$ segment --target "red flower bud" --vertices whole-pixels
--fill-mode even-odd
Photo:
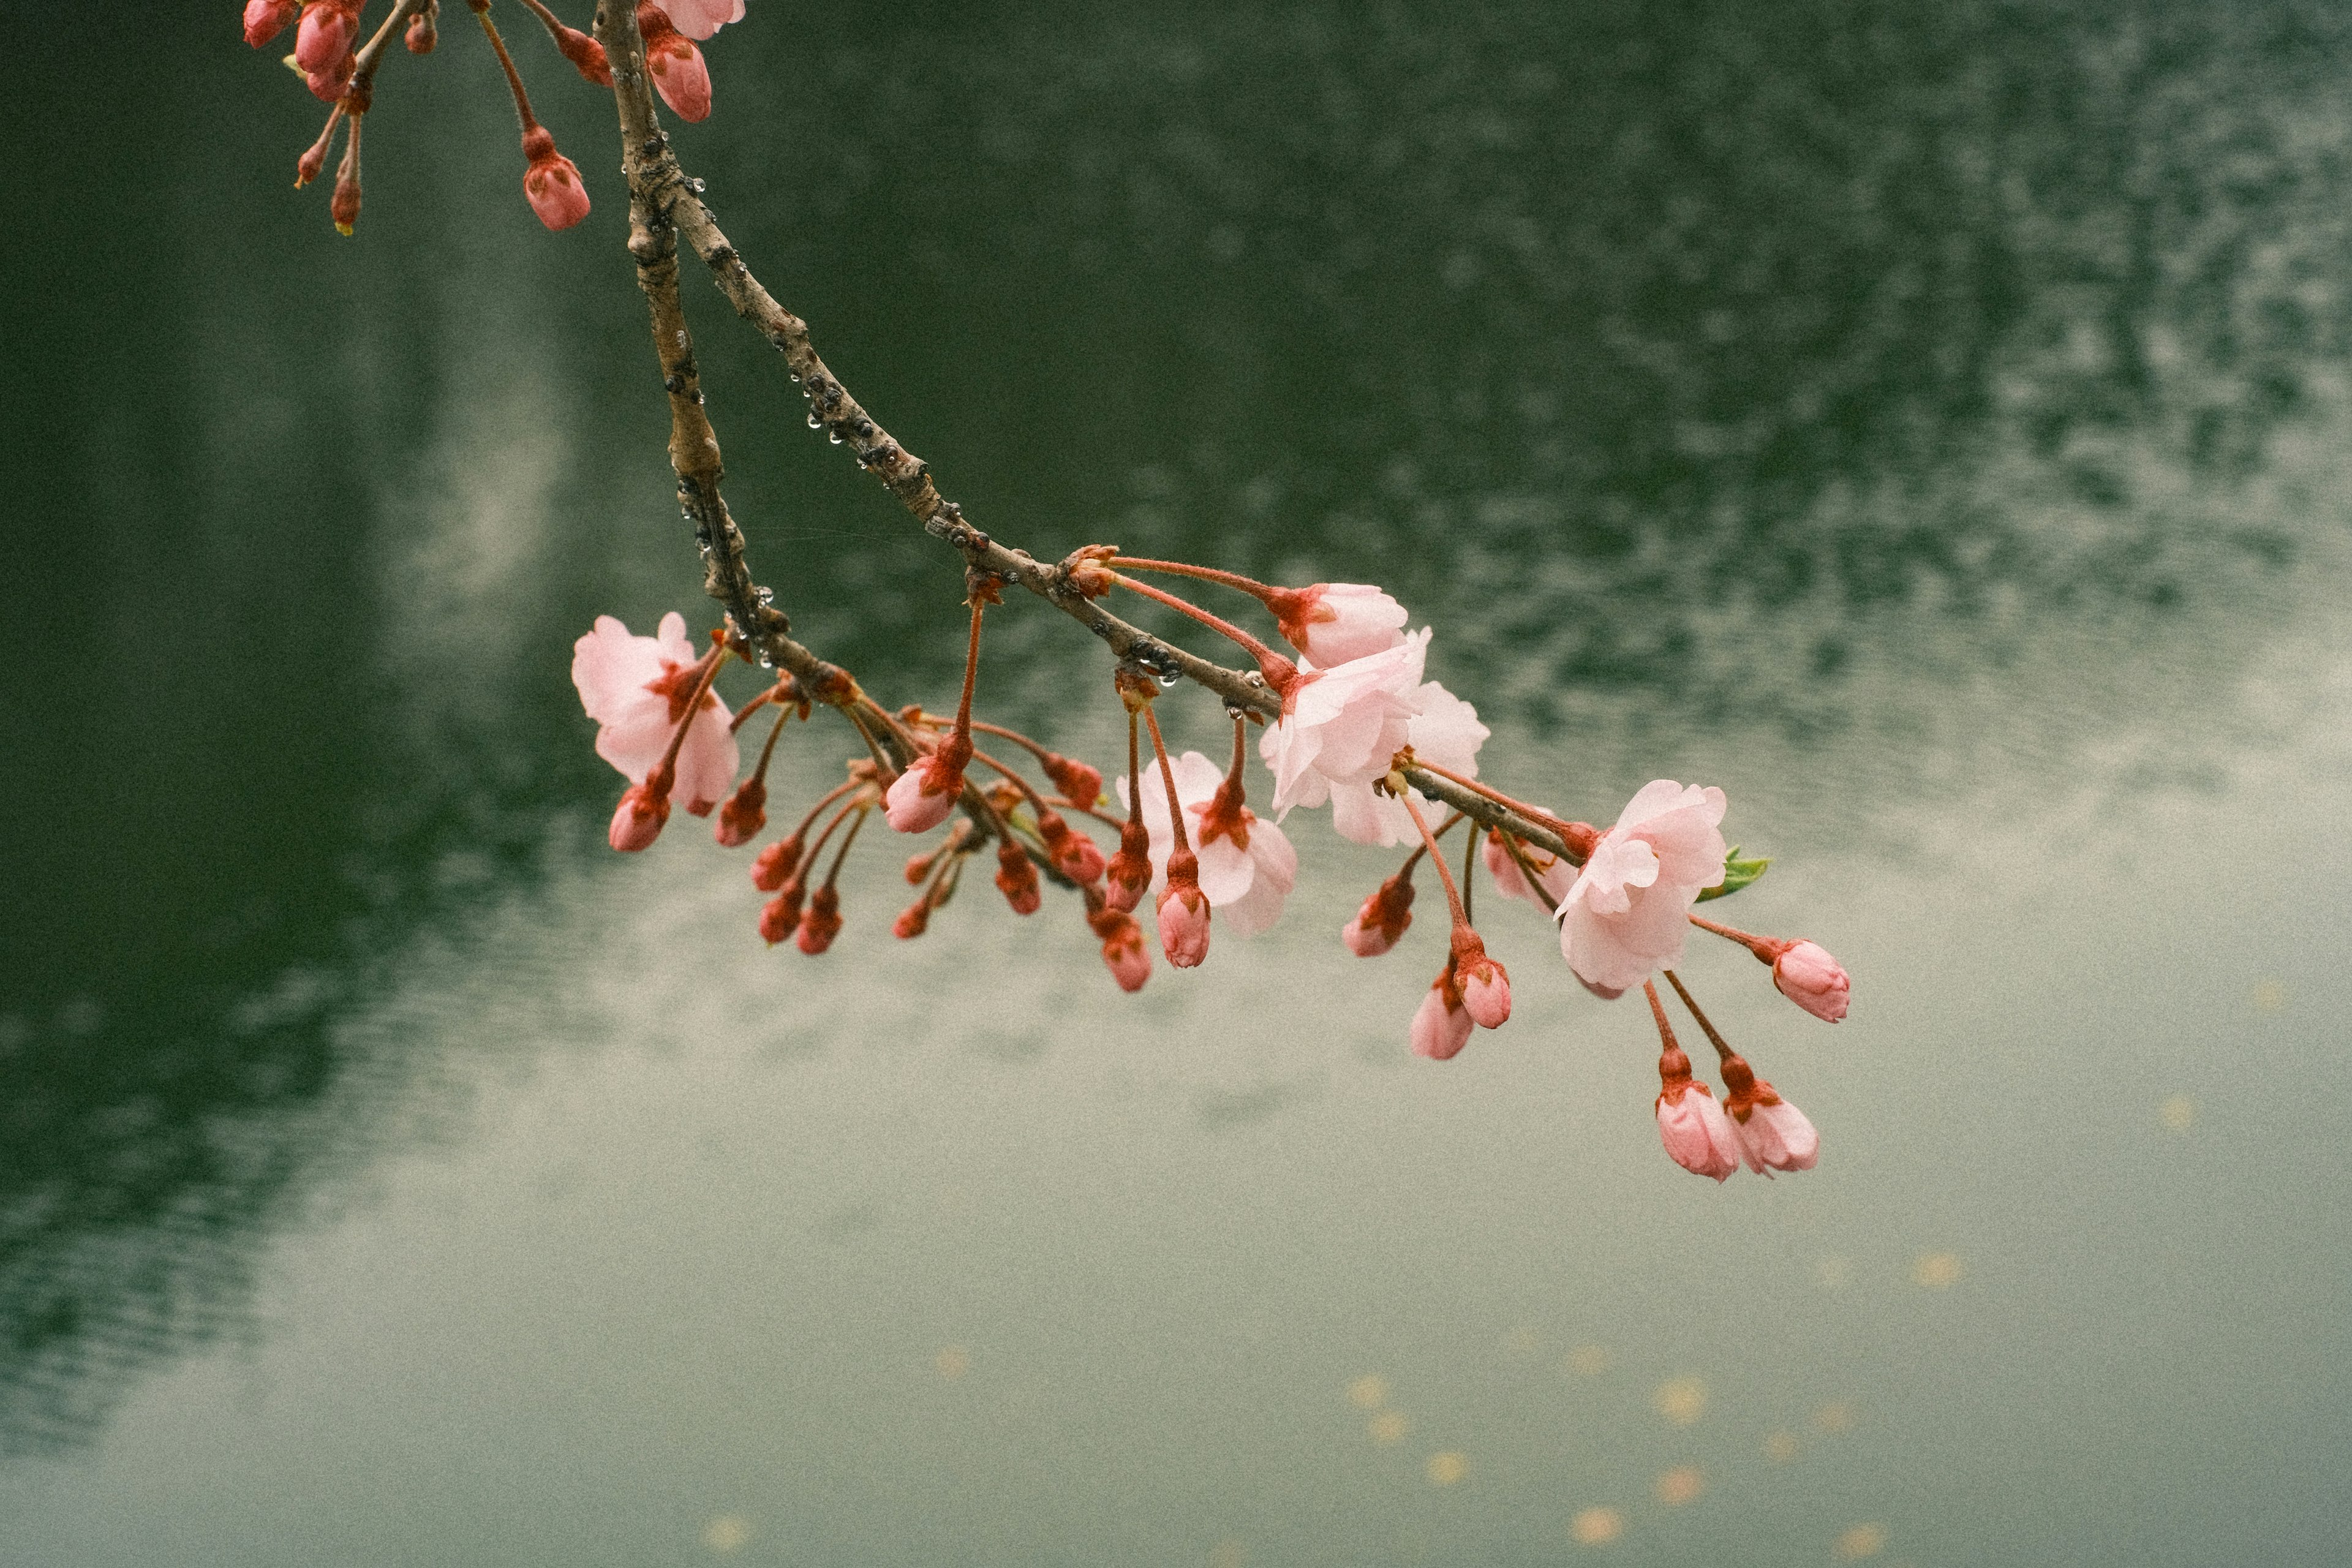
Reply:
[[[575,163],[556,153],[553,137],[541,127],[534,126],[525,132],[521,142],[529,163],[522,182],[528,201],[543,225],[551,231],[561,231],[577,224],[588,215],[591,204]]]
[[[1037,873],[1026,852],[1017,842],[1007,840],[1000,844],[998,854],[1000,868],[994,881],[1016,914],[1025,915],[1035,912],[1041,907],[1042,898]]]
[[[293,21],[301,9],[300,0],[248,0],[243,15],[244,36],[249,46],[257,48],[268,44]]]
[[[804,847],[803,841],[798,835],[770,844],[756,856],[751,869],[751,879],[761,891],[773,892],[781,889],[797,867]]]

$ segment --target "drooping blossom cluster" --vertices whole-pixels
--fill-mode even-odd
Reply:
[[[576,646],[573,675],[604,755],[630,780],[609,835],[615,848],[640,850],[656,840],[674,796],[698,816],[719,810],[718,842],[748,847],[765,827],[765,773],[785,721],[828,704],[846,718],[857,742],[842,779],[791,830],[755,852],[751,879],[769,899],[755,922],[766,941],[822,954],[844,930],[839,872],[869,815],[901,835],[944,834],[905,866],[916,897],[891,927],[899,939],[919,937],[959,887],[968,863],[991,854],[995,888],[1018,916],[1041,910],[1048,886],[1076,894],[1081,915],[1116,984],[1133,992],[1150,980],[1152,944],[1173,968],[1202,965],[1218,929],[1249,937],[1276,923],[1301,865],[1285,822],[1328,805],[1333,829],[1357,844],[1411,847],[1340,932],[1349,952],[1370,958],[1397,948],[1413,921],[1414,871],[1425,858],[1442,882],[1449,927],[1441,965],[1404,1031],[1414,1053],[1443,1062],[1512,1016],[1512,980],[1470,919],[1473,865],[1506,904],[1527,904],[1552,920],[1565,966],[1589,992],[1608,1000],[1641,987],[1664,1042],[1655,1113],[1662,1142],[1677,1164],[1722,1181],[1744,1164],[1764,1174],[1811,1168],[1819,1151],[1812,1124],[1724,1042],[1675,973],[1692,926],[1727,937],[1771,966],[1776,987],[1812,1015],[1834,1023],[1845,1015],[1849,979],[1818,943],[1744,933],[1696,914],[1697,902],[1738,890],[1763,869],[1724,841],[1725,792],[1661,778],[1643,785],[1604,829],[1504,795],[1476,777],[1486,731],[1471,705],[1426,675],[1431,630],[1408,630],[1403,606],[1369,584],[1271,588],[1233,574],[1087,547],[1064,564],[1070,582],[1088,598],[1126,588],[1207,625],[1250,653],[1278,715],[1234,709],[1231,760],[1167,749],[1155,709],[1162,689],[1155,672],[1122,665],[1113,684],[1128,717],[1128,763],[1106,795],[1102,772],[975,713],[984,611],[999,600],[996,581],[977,568],[967,574],[970,626],[962,689],[954,713],[883,709],[844,674],[819,685],[785,674],[733,716],[712,689],[730,646],[722,634],[698,659],[675,613],[648,638],[605,616]],[[1255,595],[1297,657],[1132,574],[1188,575]],[[1663,974],[1719,1050],[1725,1095],[1719,1104],[1676,1045],[1654,982]],[[762,706],[776,710],[756,765],[741,784],[734,731]],[[1251,723],[1264,725],[1255,749],[1271,778],[1265,816],[1247,802]],[[1492,805],[1475,822],[1408,781],[1408,771],[1465,805]],[[1441,842],[1458,826],[1465,832],[1458,879]],[[1138,913],[1149,904],[1158,942],[1148,945]],[[1117,835],[1108,856],[1088,825]]]
[[[320,137],[297,161],[298,189],[321,174],[340,129],[346,133],[331,203],[331,219],[344,235],[352,233],[362,204],[361,145],[363,119],[372,106],[376,73],[395,31],[411,55],[430,54],[437,45],[440,0],[394,0],[375,32],[362,40],[365,0],[247,0],[242,18],[245,39],[256,49],[267,47],[293,26],[295,47],[284,58],[315,97],[332,106]],[[635,10],[653,85],[674,111],[688,121],[700,122],[711,113],[713,85],[698,44],[745,15],[745,0],[641,0]],[[499,59],[519,119],[524,163],[523,192],[532,213],[551,230],[569,229],[587,216],[592,205],[579,170],[535,115],[517,67],[489,14],[492,0],[466,0]],[[542,0],[519,0],[541,25],[553,46],[583,81],[609,89],[614,79],[604,47],[589,34],[562,22]]]

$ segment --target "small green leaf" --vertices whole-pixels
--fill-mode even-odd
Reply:
[[[1699,902],[1728,896],[1744,889],[1761,877],[1771,862],[1769,858],[1742,858],[1739,846],[1732,846],[1727,854],[1723,881],[1719,886],[1702,889],[1698,896]]]

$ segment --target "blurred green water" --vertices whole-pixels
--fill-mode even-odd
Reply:
[[[889,856],[852,875],[849,932],[823,962],[761,951],[739,864],[678,832],[638,865],[600,852],[614,776],[591,756],[563,667],[590,616],[692,607],[599,99],[538,69],[540,106],[599,197],[583,230],[551,240],[515,198],[508,113],[477,39],[386,82],[356,244],[282,183],[311,105],[215,18],[94,24],[67,46],[129,106],[68,138],[55,223],[12,231],[9,790],[0,1061],[0,1547],[27,1561],[1552,1561],[1585,1509],[1620,1510],[1623,1560],[1832,1561],[1877,1539],[1890,1563],[2323,1563],[2347,1552],[2342,991],[2345,754],[2344,24],[2320,7],[2130,8],[1322,10],[1120,19],[765,10],[712,47],[721,112],[679,138],[739,243],[845,376],[984,525],[1042,553],[1097,538],[1276,575],[1381,580],[1440,628],[1433,671],[1481,704],[1492,774],[1594,816],[1656,773],[1725,784],[1738,837],[1783,857],[1742,918],[1822,936],[1856,970],[1863,1002],[1834,1034],[1791,1014],[1735,953],[1690,965],[1733,1034],[1825,1130],[1825,1165],[1804,1179],[1703,1191],[1655,1152],[1644,1025],[1566,984],[1538,928],[1497,927],[1522,1015],[1444,1068],[1402,1053],[1429,950],[1359,965],[1328,935],[1384,867],[1295,820],[1311,875],[1276,933],[1118,999],[1066,910],[1022,926],[968,896],[912,951],[887,942]],[[803,632],[892,700],[948,690],[957,657],[954,573],[801,418],[779,368],[710,300],[694,301],[737,509]],[[1036,614],[1002,616],[987,690],[999,713],[1110,757],[1091,653]],[[68,118],[76,75],[11,66],[18,139]],[[1705,1408],[1677,1426],[1653,1396],[1696,1377]],[[813,742],[787,763],[797,795],[835,764]],[[1686,1465],[1704,1489],[1668,1506],[1655,1483]]]

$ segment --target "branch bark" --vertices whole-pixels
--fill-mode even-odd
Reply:
[[[1257,672],[1222,667],[1126,622],[1078,593],[1062,569],[996,542],[937,489],[929,468],[867,413],[816,353],[806,322],[775,300],[750,270],[703,199],[703,183],[686,174],[658,124],[634,5],[628,0],[600,0],[593,27],[612,68],[631,204],[631,253],[654,316],[654,334],[672,410],[671,454],[682,513],[694,527],[706,561],[706,593],[723,605],[735,627],[769,660],[807,679],[849,678],[789,637],[789,620],[749,572],[742,537],[719,492],[722,470],[717,439],[705,413],[677,289],[678,240],[683,237],[737,312],[777,349],[810,402],[812,413],[928,531],[959,550],[971,568],[1018,584],[1080,622],[1120,659],[1141,666],[1168,679],[1187,679],[1221,697],[1228,707],[1278,720],[1282,703]],[[1551,829],[1415,765],[1402,770],[1415,788],[1474,819],[1581,863]]]

